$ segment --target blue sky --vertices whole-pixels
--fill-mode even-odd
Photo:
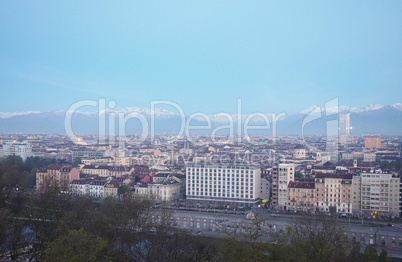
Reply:
[[[116,101],[118,107],[150,107],[150,100],[170,100],[180,105],[186,113],[201,112],[211,113],[222,112],[236,113],[237,98],[242,98],[243,113],[262,112],[280,112],[295,113],[314,105],[323,105],[326,101],[338,97],[341,105],[354,106],[365,104],[393,104],[402,101],[402,1],[235,1],[222,1],[0,1],[0,8],[0,111],[5,112],[36,110],[40,111],[65,110],[78,100],[103,98]]]

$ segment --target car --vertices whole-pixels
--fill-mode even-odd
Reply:
[[[390,223],[388,223],[387,226],[393,227],[394,225]]]

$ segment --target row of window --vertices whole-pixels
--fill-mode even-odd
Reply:
[[[201,196],[216,197],[237,198],[246,198],[253,199],[253,195],[248,195],[230,194],[221,194],[217,193],[205,194],[196,192],[196,193],[191,194],[187,197],[196,196]]]

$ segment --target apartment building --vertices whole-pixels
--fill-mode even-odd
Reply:
[[[105,154],[105,151],[99,150],[81,150],[79,151],[72,151],[72,155],[73,159],[79,158],[84,159],[91,159],[104,158]]]
[[[102,166],[84,165],[86,166],[82,167],[82,172],[83,174],[92,175],[97,175],[101,177],[108,177],[109,175],[109,171],[111,167],[109,166]]]
[[[309,181],[290,181],[288,185],[288,193],[287,210],[294,211],[299,211],[306,212],[315,211],[316,201],[316,196],[314,179]]]
[[[269,200],[270,199],[271,191],[271,180],[267,177],[262,177],[261,180],[261,184],[260,191],[261,189],[260,196],[261,198]]]
[[[90,190],[89,189],[90,182],[93,181],[90,179],[87,179],[83,180],[74,180],[70,182],[69,188],[69,192],[71,195],[78,196],[85,196],[89,195]]]
[[[366,162],[375,162],[376,160],[376,153],[374,152],[367,152],[363,154],[365,155],[364,156],[363,161]]]
[[[36,172],[36,188],[37,192],[44,192],[48,188],[57,186],[63,192],[67,192],[71,181],[80,179],[79,171],[75,168],[67,166],[55,165],[51,165],[47,167],[40,169]]]
[[[352,175],[348,174],[330,174],[322,173],[315,176],[316,200],[316,210],[320,212],[343,213],[352,213],[353,209],[352,194],[353,191],[352,186]]]
[[[365,148],[368,149],[380,149],[381,147],[381,137],[378,135],[372,135],[370,136],[366,136],[365,139]]]
[[[6,142],[3,144],[2,155],[4,157],[12,155],[16,156],[20,156],[23,160],[24,161],[29,157],[33,156],[31,144],[28,142],[20,142],[14,141],[12,142]]]
[[[356,205],[355,212],[360,213],[374,215],[378,215],[395,216],[399,215],[400,209],[400,201],[399,197],[400,187],[400,178],[393,174],[384,172],[380,170],[375,171],[373,170],[370,172],[363,172],[357,175],[353,176],[353,200]]]
[[[180,194],[181,184],[171,177],[168,177],[158,182],[145,183],[134,185],[134,195],[147,198],[164,201],[172,201],[180,199]]]
[[[121,166],[115,166],[117,167],[111,166],[101,166],[85,165],[82,169],[82,173],[84,174],[93,175],[97,175],[101,177],[110,177],[108,176],[122,177],[128,175],[130,175],[135,170],[131,167]]]
[[[106,195],[104,194],[105,190],[104,187],[107,182],[104,180],[94,180],[89,183],[89,196],[96,198],[102,198]]]
[[[186,198],[191,201],[204,202],[223,202],[228,204],[232,204],[244,206],[251,206],[260,199],[261,171],[258,165],[227,163],[218,164],[194,163],[189,163],[186,168]]]
[[[294,164],[278,164],[273,168],[272,177],[272,205],[280,209],[286,210],[286,206],[288,202],[288,186],[289,182],[294,181]]]
[[[124,183],[118,182],[107,182],[104,187],[104,197],[112,197],[117,198],[118,196],[118,188]]]

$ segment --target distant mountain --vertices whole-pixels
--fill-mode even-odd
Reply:
[[[339,106],[338,110],[340,114],[349,113],[353,127],[352,134],[357,135],[373,133],[378,133],[384,135],[402,135],[402,104],[398,103],[397,104],[384,106],[378,105],[367,105],[356,107]],[[65,133],[65,128],[64,124],[66,111],[60,111],[42,112],[33,111],[27,112],[18,112],[12,113],[8,112],[0,113],[0,133],[57,133],[61,134]],[[152,111],[148,109],[134,107],[129,108],[122,108],[108,109],[100,113],[101,117],[105,117],[106,128],[106,132],[109,133],[109,116],[114,115],[117,119],[119,115],[127,117],[129,113],[131,118],[126,121],[126,134],[131,134],[140,133],[142,129],[141,120],[146,122],[144,126],[150,128],[153,117],[156,133],[178,133],[180,128],[181,119],[178,114],[165,109],[156,109]],[[304,134],[326,134],[327,124],[338,119],[338,114],[330,115],[332,109],[327,109],[328,117],[324,110],[316,107],[312,107],[303,111],[298,114],[288,116],[277,122],[277,135],[288,134],[296,135],[302,133],[302,123],[309,117],[316,118],[305,125]],[[72,130],[77,134],[97,134],[99,125],[99,112],[82,112],[76,111],[72,117]],[[212,128],[218,127],[229,123],[225,117],[211,117],[211,124]],[[204,126],[208,123],[201,117],[197,117],[191,120],[191,126]],[[250,122],[254,125],[262,125],[262,118],[255,118]],[[237,116],[233,114],[234,122],[234,130],[237,130]],[[243,114],[242,121],[244,122],[247,116]],[[118,122],[116,122],[115,128],[118,133]],[[264,133],[272,134],[272,130],[269,130]],[[315,108],[317,111],[310,112]],[[227,127],[223,132],[228,131]]]
[[[387,135],[402,135],[402,105],[400,104],[390,106],[385,106],[377,110],[373,110],[360,113],[352,113],[350,114],[353,130],[353,134],[360,135],[364,133],[377,133]]]
[[[340,106],[337,110],[340,114],[344,114],[349,113],[351,121],[353,135],[371,134],[394,135],[402,135],[402,104],[398,103],[397,104],[384,106],[380,105],[366,105],[355,107]],[[292,131],[297,131],[296,134],[300,134],[301,132],[303,120],[308,116],[309,112],[313,117],[320,114],[311,111],[317,106],[314,106],[301,112],[298,114],[287,117],[280,125],[278,132],[294,134]],[[331,115],[334,111],[332,108],[326,110],[321,109],[321,116],[320,118],[306,124],[304,130],[305,134],[326,134],[327,121],[336,120],[339,114]],[[328,111],[329,116],[325,116]]]
[[[337,108],[338,112],[347,113],[360,113],[375,110],[380,109],[384,106],[376,104],[375,104],[372,104],[368,105],[363,105],[355,107],[344,106],[340,106]],[[300,112],[300,114],[307,114],[313,109],[317,107],[318,106],[313,106]],[[398,103],[393,106],[400,105],[402,105]]]

